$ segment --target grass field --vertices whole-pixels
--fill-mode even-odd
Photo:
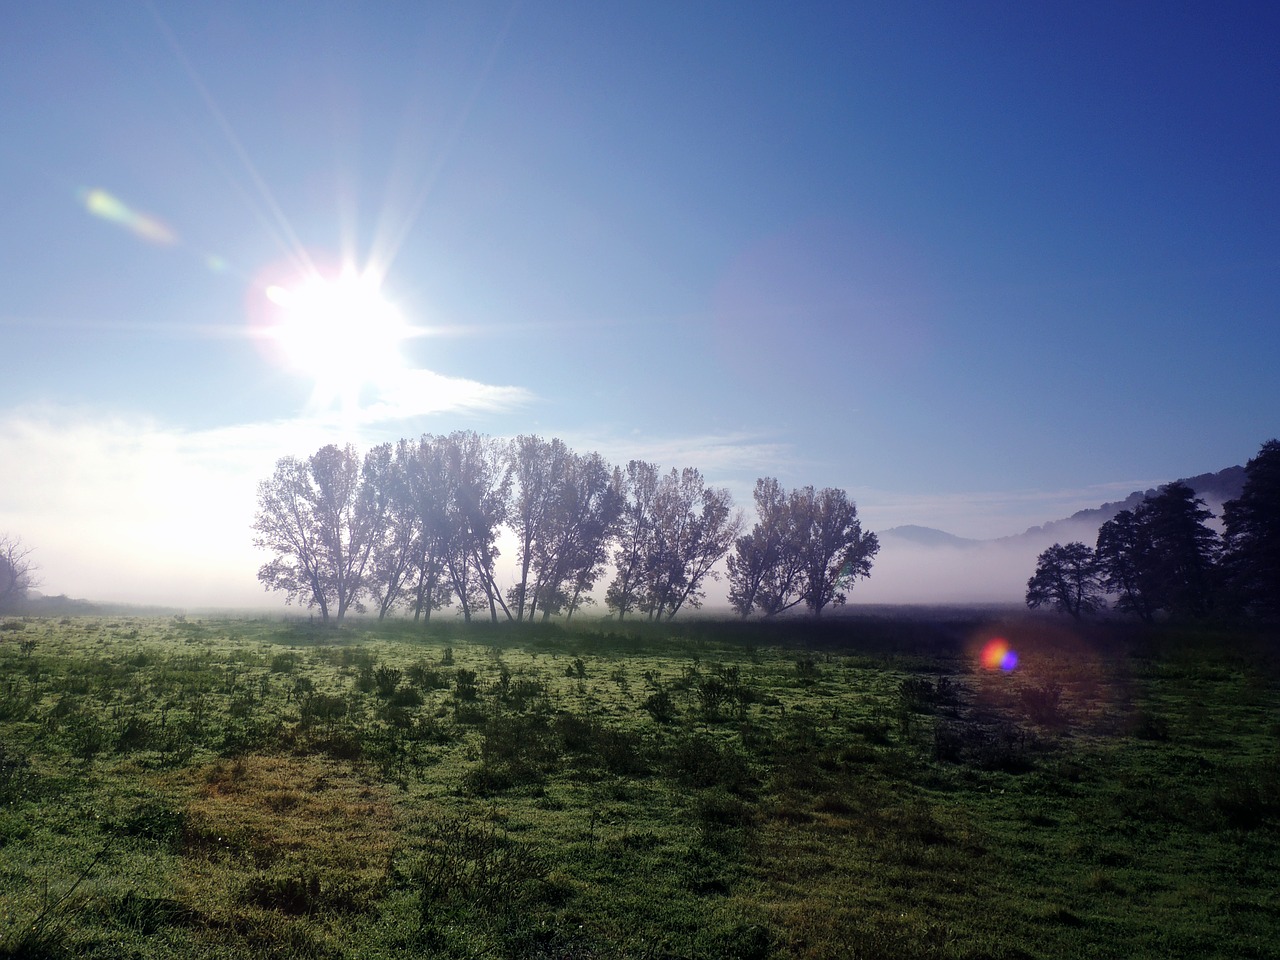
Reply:
[[[369,623],[333,632],[302,622],[88,617],[0,622],[0,957],[890,958],[1165,957],[1280,957],[1280,642],[1231,632],[1143,631],[1104,622],[1075,632],[1048,618],[992,623],[959,617],[929,621],[847,618],[825,623],[734,624],[697,620],[658,629],[599,621],[564,630]],[[978,651],[997,635],[1018,651],[1016,670],[984,670]]]

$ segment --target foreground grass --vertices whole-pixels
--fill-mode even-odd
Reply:
[[[831,626],[698,624],[658,631],[597,623],[572,632],[371,624],[337,632],[281,622],[84,618],[6,623],[0,633],[0,957],[786,957],[1275,957],[1280,928],[1275,888],[1280,848],[1280,683],[1265,639],[1130,632],[1110,626],[1075,635],[1046,621],[925,623],[849,620]],[[977,647],[999,633],[1022,657],[1013,673],[981,671]]]

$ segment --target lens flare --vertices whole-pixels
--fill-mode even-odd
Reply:
[[[1008,642],[1001,638],[994,638],[986,643],[983,647],[980,656],[980,660],[984,668],[991,670],[999,669],[1005,671],[1010,671],[1016,668],[1018,661],[1018,654],[1010,648]]]
[[[159,220],[134,210],[113,195],[102,189],[93,189],[82,192],[82,197],[86,210],[92,215],[124,227],[140,238],[154,243],[167,245],[175,243],[177,238],[173,231]]]

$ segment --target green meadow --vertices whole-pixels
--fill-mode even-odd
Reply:
[[[332,631],[304,621],[101,617],[0,621],[0,957],[203,958],[822,958],[1278,957],[1280,948],[1280,646],[1273,635],[1020,618],[998,623],[962,614],[925,619],[849,616],[822,622],[734,623],[695,619],[656,627],[603,620],[527,628],[369,621]],[[980,647],[998,636],[1018,652],[1015,670],[984,669]]]

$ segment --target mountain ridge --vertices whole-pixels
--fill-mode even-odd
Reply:
[[[920,546],[966,548],[992,544],[1014,544],[1031,540],[1039,541],[1058,533],[1069,534],[1066,539],[1078,539],[1079,531],[1086,527],[1097,528],[1124,510],[1132,510],[1146,498],[1157,495],[1160,488],[1153,488],[1143,491],[1134,491],[1122,500],[1106,502],[1097,507],[1080,510],[1070,516],[1030,527],[1021,533],[995,538],[978,539],[961,537],[937,528],[911,524],[896,526],[877,532],[877,536],[909,542]],[[1246,470],[1241,464],[1171,482],[1184,482],[1218,514],[1225,502],[1239,497],[1243,490]]]

